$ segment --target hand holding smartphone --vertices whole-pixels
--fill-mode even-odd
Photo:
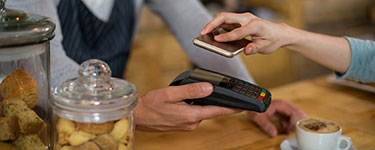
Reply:
[[[205,49],[227,57],[231,58],[236,55],[243,51],[247,44],[249,44],[251,41],[247,39],[243,39],[235,41],[227,42],[219,42],[215,41],[214,36],[220,34],[226,33],[229,32],[225,28],[222,28],[218,29],[213,31],[213,32],[203,35],[196,37],[193,41],[194,44]]]

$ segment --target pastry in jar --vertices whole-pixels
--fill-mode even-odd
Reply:
[[[125,138],[127,137],[129,128],[129,120],[125,118],[123,119],[122,119],[116,122],[113,129],[110,134],[116,141],[120,141]]]
[[[29,108],[32,108],[37,104],[38,100],[38,89],[36,81],[25,71],[21,69],[16,69],[9,75],[4,79],[0,85],[0,91],[3,98],[4,99],[12,100],[14,99],[18,99],[24,101]]]
[[[95,134],[105,134],[111,132],[114,126],[114,122],[113,121],[109,121],[109,122],[97,124],[95,123],[83,123],[77,122],[77,126],[79,129],[88,133]]]
[[[108,134],[101,134],[103,135],[99,135],[93,140],[101,149],[102,150],[118,150],[118,143],[113,137]]]
[[[70,145],[74,146],[78,146],[90,140],[95,138],[96,136],[96,135],[84,132],[85,131],[79,131],[79,130],[74,132],[70,135],[68,140]]]

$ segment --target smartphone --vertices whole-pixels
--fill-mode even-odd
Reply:
[[[240,40],[228,42],[218,42],[214,40],[214,36],[219,35],[217,34],[222,34],[228,32],[223,29],[219,30],[217,30],[207,34],[196,37],[193,41],[194,44],[198,46],[221,55],[231,58],[236,55],[243,51],[247,44],[249,44],[251,41],[245,38]]]

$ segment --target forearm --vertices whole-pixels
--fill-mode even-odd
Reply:
[[[350,47],[348,42],[345,38],[329,36],[320,34],[313,33],[293,28],[288,26],[286,30],[286,35],[282,38],[286,39],[288,44],[284,46],[284,47],[294,51],[322,65],[336,71],[341,73],[345,73],[348,69],[351,61],[351,54]]]

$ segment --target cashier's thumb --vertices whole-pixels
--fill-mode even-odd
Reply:
[[[168,99],[173,102],[179,101],[187,99],[194,99],[206,97],[210,95],[213,91],[213,85],[207,82],[202,82],[198,83],[195,83],[178,86],[172,86],[168,88],[167,95]]]
[[[206,97],[210,95],[213,91],[213,85],[207,82],[201,82],[199,83],[188,84],[181,86],[181,87],[185,94],[185,99],[193,99]]]
[[[213,92],[213,88],[212,84],[211,84],[207,82],[203,82],[199,83],[191,84],[193,86],[189,87],[186,88],[190,88],[190,90],[189,94],[191,98],[200,98],[208,96]],[[194,95],[196,96],[191,96]]]

